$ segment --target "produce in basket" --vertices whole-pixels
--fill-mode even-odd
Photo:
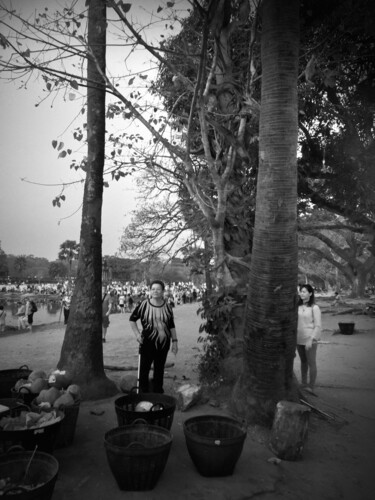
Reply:
[[[45,371],[41,370],[33,370],[28,377],[28,380],[31,382],[35,381],[37,379],[47,379],[47,375]]]
[[[153,403],[148,401],[141,401],[136,405],[135,410],[135,411],[140,412],[145,412],[150,411],[153,405]]]
[[[37,404],[46,403],[47,403],[52,407],[55,402],[61,395],[61,391],[55,387],[51,387],[48,389],[42,390],[40,393],[36,398],[36,400]]]
[[[50,374],[48,378],[48,381],[49,385],[55,387],[59,389],[66,389],[73,381],[71,376],[67,371],[63,370],[62,371],[58,370],[53,370]]]
[[[47,425],[50,425],[61,420],[61,417],[57,415],[56,411],[45,413],[47,412],[43,412],[39,413],[22,411],[19,416],[13,417],[3,417],[0,421],[0,428],[5,431],[14,431],[21,430],[34,429],[44,427]]]
[[[71,406],[75,403],[75,401],[72,395],[68,392],[65,392],[54,402],[53,407],[56,409],[58,409],[62,407]]]
[[[76,384],[72,384],[68,386],[67,391],[69,393],[73,396],[75,402],[78,401],[80,401],[82,399],[80,387]]]
[[[3,496],[10,497],[10,498],[14,495],[22,494],[24,492],[31,491],[40,487],[45,483],[37,483],[25,484],[25,481],[19,482],[12,482],[11,477],[6,477],[8,478],[0,479],[0,497]]]
[[[14,390],[21,393],[24,392],[35,394],[39,394],[42,390],[48,388],[47,374],[42,370],[34,370],[29,375],[28,379],[19,379],[14,386]]]

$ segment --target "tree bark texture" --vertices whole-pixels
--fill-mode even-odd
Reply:
[[[273,417],[277,401],[287,399],[293,385],[293,365],[296,343],[296,298],[298,274],[297,237],[297,169],[296,162],[298,123],[297,85],[299,40],[299,1],[265,0],[263,4],[261,53],[262,67],[262,81],[259,150],[259,169],[257,185],[256,212],[248,298],[244,334],[244,367],[240,385],[245,413],[251,418],[254,411],[269,421]]]
[[[273,423],[270,442],[270,448],[280,459],[294,461],[302,458],[303,450],[307,439],[310,408],[300,404],[287,401],[280,401],[277,405],[276,413]]]
[[[104,370],[102,340],[102,313],[101,286],[102,256],[101,216],[103,193],[103,178],[105,143],[105,86],[98,68],[104,73],[106,68],[106,0],[91,0],[89,5],[88,20],[88,48],[89,54],[87,70],[89,85],[87,95],[88,158],[83,203],[80,239],[80,250],[77,275],[69,319],[65,335],[58,367],[70,371],[74,381],[80,385],[84,397],[94,399],[116,393],[115,385],[106,377]]]

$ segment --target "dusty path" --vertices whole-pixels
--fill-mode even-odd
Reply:
[[[225,478],[204,478],[197,473],[188,455],[182,429],[183,421],[193,415],[204,413],[224,413],[223,409],[213,407],[207,404],[182,413],[176,410],[172,430],[173,444],[166,468],[155,489],[150,492],[120,492],[107,465],[103,444],[104,433],[117,425],[113,402],[116,398],[82,404],[74,444],[67,448],[58,450],[54,453],[61,465],[53,500],[67,500],[148,499],[163,500],[167,498],[194,499],[244,500],[259,497],[263,499],[310,500],[371,500],[375,489],[374,462],[375,458],[375,366],[373,361],[375,353],[375,318],[364,316],[335,316],[323,314],[324,332],[318,353],[318,398],[309,398],[312,403],[335,418],[328,421],[312,414],[310,420],[309,438],[302,461],[272,464],[267,461],[272,455],[268,447],[268,433],[260,428],[251,427],[233,476]],[[26,363],[33,368],[47,369],[56,367],[65,330],[56,326],[37,328],[35,332],[0,336],[0,369],[14,368]],[[200,321],[195,312],[196,306],[188,305],[175,308],[180,351],[175,359],[172,354],[167,361],[175,365],[168,369],[166,383],[170,388],[188,378],[194,383],[197,379],[196,367],[198,347],[197,340]],[[104,352],[105,365],[137,366],[137,348],[128,323],[128,315],[112,315]],[[338,321],[356,321],[356,333],[351,336],[336,334]],[[122,372],[107,371],[108,376],[118,380]],[[92,414],[93,409],[97,413],[104,412],[101,416]],[[296,373],[300,369],[296,357]]]

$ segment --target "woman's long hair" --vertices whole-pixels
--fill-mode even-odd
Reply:
[[[308,306],[312,307],[315,302],[314,291],[313,287],[309,284],[303,284],[298,286],[300,291],[304,288],[311,294],[308,303],[307,301],[307,306]],[[303,302],[300,296],[299,298],[298,305],[302,305],[303,303]]]

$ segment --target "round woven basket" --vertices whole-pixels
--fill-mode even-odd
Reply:
[[[345,322],[340,322],[338,323],[340,331],[340,332],[345,335],[351,335],[354,333],[355,323],[353,322],[349,322],[343,323]]]
[[[159,426],[169,430],[171,429],[172,424],[177,401],[174,397],[162,394],[150,393],[144,393],[140,394],[131,394],[117,398],[114,403],[118,424],[118,426],[128,425],[140,418],[144,420],[149,424]],[[143,412],[136,411],[136,406],[142,401],[146,401],[152,403],[151,411]]]
[[[169,454],[172,442],[172,436],[169,430],[156,426],[147,425],[145,421],[144,424],[135,423],[131,425],[119,427],[108,431],[105,435],[104,445],[109,466],[114,477],[118,485],[121,490],[136,491],[141,491],[150,490],[154,488],[164,470]]]
[[[207,477],[232,475],[236,464],[242,452],[243,444],[247,434],[241,423],[236,420],[229,417],[212,415],[203,415],[190,418],[185,421],[183,427],[187,447],[190,456],[196,468],[201,475]]]

